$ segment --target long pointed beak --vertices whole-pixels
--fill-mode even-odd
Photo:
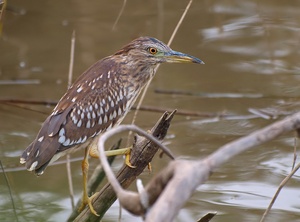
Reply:
[[[179,52],[175,51],[171,51],[164,54],[164,56],[165,62],[172,63],[191,63],[206,64],[203,61],[193,56]]]

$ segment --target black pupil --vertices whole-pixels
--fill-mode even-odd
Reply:
[[[150,48],[150,52],[152,53],[156,53],[156,49],[154,48]]]

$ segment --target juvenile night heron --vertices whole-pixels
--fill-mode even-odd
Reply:
[[[150,79],[154,76],[156,65],[160,63],[195,63],[204,64],[201,60],[189,55],[174,51],[162,42],[154,38],[148,37],[141,37],[134,40],[114,54],[98,61],[83,73],[66,92],[60,100],[50,115],[43,124],[36,138],[26,149],[23,153],[20,159],[20,163],[24,164],[29,171],[34,171],[36,175],[41,175],[49,164],[55,161],[64,154],[75,151],[80,148],[86,148],[86,154],[82,164],[84,180],[84,190],[83,203],[89,205],[92,212],[96,214],[87,195],[86,188],[86,184],[89,148],[97,143],[99,136],[108,129],[120,123],[128,112],[143,88]]]

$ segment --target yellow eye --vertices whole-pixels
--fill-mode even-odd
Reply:
[[[155,54],[157,53],[157,49],[153,47],[150,47],[146,50],[149,50],[147,51],[154,55]]]

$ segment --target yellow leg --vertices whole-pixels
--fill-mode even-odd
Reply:
[[[106,156],[112,156],[121,155],[125,155],[125,163],[128,167],[132,168],[136,168],[130,162],[131,147],[129,148],[124,148],[116,150],[113,150],[105,151]],[[92,146],[89,152],[89,155],[94,158],[99,158],[99,154],[97,148],[97,147]]]
[[[87,188],[88,171],[89,167],[88,156],[89,152],[89,148],[86,148],[85,150],[85,154],[84,158],[82,162],[82,166],[83,180],[83,194],[81,206],[80,205],[79,211],[82,211],[87,204],[89,206],[90,210],[94,215],[99,216],[97,213],[94,209],[91,202],[92,198],[92,197],[90,198],[88,197]]]
[[[99,154],[97,149],[93,146],[85,148],[85,154],[84,158],[82,162],[83,184],[83,194],[81,206],[80,205],[79,211],[82,211],[86,205],[88,205],[90,209],[90,210],[94,215],[99,216],[92,206],[92,202],[91,202],[94,196],[88,197],[87,188],[88,171],[89,167],[88,157],[89,155],[94,158],[99,158]],[[123,155],[125,155],[125,164],[131,168],[135,168],[135,166],[132,166],[130,162],[130,158],[131,148],[124,148],[122,149],[106,151],[106,156]]]

